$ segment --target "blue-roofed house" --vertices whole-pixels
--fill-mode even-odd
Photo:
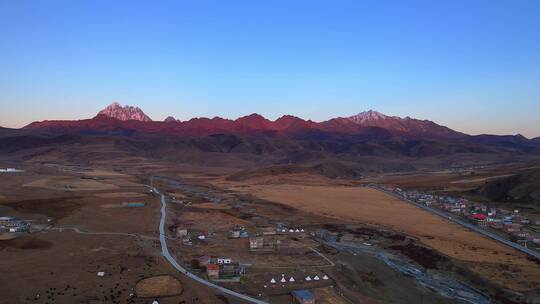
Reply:
[[[305,304],[314,304],[315,302],[315,298],[314,294],[311,291],[304,289],[300,290],[296,290],[292,292],[294,303]]]

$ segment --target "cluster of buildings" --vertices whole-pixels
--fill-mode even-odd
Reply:
[[[270,236],[279,234],[300,233],[306,233],[305,229],[297,227],[298,228],[290,228],[287,224],[281,223],[276,223],[275,227],[268,226],[262,227],[258,227],[256,232],[250,234],[243,226],[235,225],[231,231],[230,238],[243,238],[252,236],[256,235],[257,236],[261,235],[264,236]]]
[[[491,207],[484,203],[475,202],[459,197],[454,197],[446,195],[437,195],[425,193],[419,191],[405,190],[395,187],[383,187],[388,191],[392,192],[403,198],[459,216],[481,227],[493,229],[499,232],[507,234],[512,241],[522,243],[526,245],[530,241],[536,249],[540,247],[540,218],[533,219],[519,212],[519,210],[508,210],[495,207]]]
[[[21,170],[13,168],[0,168],[0,173],[15,173],[24,172],[24,170]]]
[[[0,233],[9,233],[28,232],[30,227],[30,226],[26,221],[14,218],[14,217],[13,217],[4,216],[0,217]]]
[[[275,252],[280,250],[282,244],[281,240],[275,237],[276,235],[291,234],[297,234],[301,235],[306,231],[302,228],[290,228],[285,224],[281,223],[277,223],[275,227],[268,226],[264,227],[260,227],[253,233],[249,233],[243,226],[235,225],[230,232],[229,238],[233,239],[242,238],[249,238],[249,250],[256,253],[267,252]]]
[[[185,245],[191,245],[193,244],[192,239],[192,237],[198,241],[202,241],[206,240],[206,234],[204,233],[195,233],[189,232],[187,227],[184,225],[180,225],[175,228],[176,237]]]
[[[238,263],[232,261],[232,259],[225,257],[213,257],[205,255],[198,258],[199,267],[206,270],[207,275],[210,280],[217,281],[239,281],[240,277],[245,273],[245,265]]]
[[[306,229],[298,227],[290,227],[282,222],[275,225],[265,225],[249,231],[243,226],[239,225],[235,225],[229,230],[228,239],[239,239],[244,238],[248,240],[249,245],[248,250],[253,253],[270,253],[280,251],[282,243],[282,239],[284,235],[290,235],[299,238],[305,236]],[[209,280],[217,282],[238,282],[245,271],[249,264],[235,262],[229,257],[203,255],[190,261],[191,267],[200,271],[205,272]],[[210,235],[212,233],[197,233],[190,230],[185,224],[175,224],[174,229],[176,239],[186,245],[192,245],[193,241],[206,239],[206,235]],[[308,277],[304,280],[311,281],[326,280],[329,278],[325,275],[320,277],[316,275],[313,277]],[[300,302],[303,303],[313,303],[311,302]],[[274,283],[278,282],[274,279]]]

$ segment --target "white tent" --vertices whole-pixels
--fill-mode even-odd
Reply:
[[[276,282],[276,281],[273,277],[270,281],[270,283],[275,284]]]
[[[317,274],[314,278],[315,282],[316,281],[320,280],[319,276]]]
[[[295,230],[296,234],[297,233],[301,231],[298,229]]]
[[[156,300],[155,300],[151,303],[154,304],[158,304],[160,303]]]
[[[283,283],[287,281],[286,280],[284,277],[279,281]]]
[[[299,230],[302,232],[304,232],[304,229]]]
[[[308,276],[304,279],[307,281],[311,281],[312,280],[310,276]]]
[[[291,233],[295,231],[293,229],[289,229],[290,234]]]
[[[294,277],[290,277],[289,282],[295,282],[295,281]]]
[[[326,275],[324,275],[323,278],[323,280],[327,280],[330,278]]]

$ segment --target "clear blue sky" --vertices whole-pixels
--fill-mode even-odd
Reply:
[[[431,120],[468,133],[522,134],[531,137],[540,135],[540,1],[453,0],[449,1],[313,1],[152,1],[49,1],[0,0],[0,126],[19,127],[35,120],[88,118],[113,101],[139,106],[153,119],[162,119],[169,115],[182,119],[201,116],[234,118],[255,112],[274,119],[286,113],[318,121],[372,109],[391,115],[408,116]]]

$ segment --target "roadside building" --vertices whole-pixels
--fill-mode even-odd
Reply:
[[[509,225],[513,223],[513,219],[512,216],[505,216],[503,219],[504,226],[505,225]]]
[[[514,228],[510,226],[509,226],[505,228],[506,232],[511,233],[519,232],[520,230],[521,229]]]
[[[505,226],[505,230],[508,232],[516,232],[521,231],[522,227],[522,225],[518,224],[508,224],[506,225]]]
[[[222,276],[231,278],[232,277],[236,277],[242,275],[245,271],[245,267],[241,265],[238,263],[232,263],[230,264],[225,264],[221,266],[220,277]]]
[[[483,214],[478,213],[471,215],[472,220],[479,226],[481,226],[483,227],[487,226],[487,216]]]
[[[524,239],[528,238],[530,235],[531,234],[525,231],[517,231],[513,233],[517,238]]]
[[[294,303],[303,304],[314,304],[315,302],[315,297],[312,292],[308,290],[302,289],[304,290],[296,290],[292,292],[293,301]]]
[[[207,270],[207,274],[210,279],[219,279],[219,275],[220,269],[219,265],[215,264],[208,264],[206,268]]]
[[[501,221],[491,221],[489,224],[492,228],[497,229],[503,229],[503,225],[502,225]]]

